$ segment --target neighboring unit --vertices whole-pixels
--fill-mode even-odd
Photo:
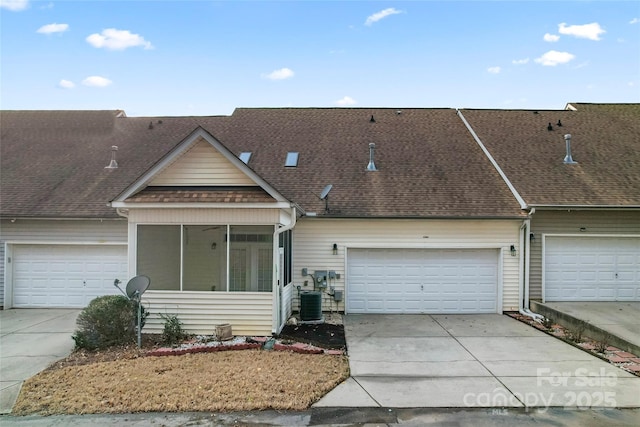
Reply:
[[[522,200],[530,216],[530,264],[528,278],[531,298],[543,301],[640,301],[640,119],[640,104],[567,104],[565,111],[461,110],[481,142],[499,165]]]

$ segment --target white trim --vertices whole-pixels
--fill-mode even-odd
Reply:
[[[577,234],[573,233],[566,234],[564,233],[557,234],[551,233],[544,233],[540,236],[542,237],[541,248],[541,283],[542,303],[546,303],[546,267],[545,263],[546,255],[546,238],[549,237],[553,238],[557,237],[600,238],[640,238],[640,234],[606,234],[584,233]]]
[[[414,244],[406,243],[395,244],[391,243],[377,243],[373,244],[369,243],[344,243],[343,246],[347,249],[425,249],[497,249],[499,250],[504,249],[504,246],[493,243],[486,244],[472,243],[467,244],[453,243],[444,243],[440,242],[435,244],[413,243]]]
[[[543,233],[541,236],[541,275],[541,291],[542,303],[546,303],[546,270],[545,261],[546,253],[545,255],[546,247],[546,234]]]
[[[467,121],[460,110],[456,110],[459,117],[463,122],[467,128],[478,145],[487,157],[508,187],[509,189],[520,205],[521,209],[525,210],[529,208],[527,204],[517,191],[506,175],[502,170],[496,161],[492,156],[488,150],[484,145],[471,126]]]
[[[554,237],[595,237],[618,238],[639,238],[640,234],[600,234],[592,233],[584,232],[586,233],[574,234],[567,234],[559,233],[561,234],[549,233],[543,234],[543,236]]]
[[[185,203],[173,203],[169,202],[163,203],[138,203],[132,202],[114,201],[110,205],[115,208],[121,208],[132,209],[139,208],[168,209],[190,208],[199,209],[203,208],[212,209],[226,208],[259,209],[286,209],[291,208],[291,204],[287,202],[265,203],[201,203],[197,202]]]
[[[30,240],[8,240],[4,243],[15,245],[17,244],[34,245],[83,245],[98,246],[102,246],[119,245],[126,246],[129,244],[126,242],[116,242],[94,241],[52,241]]]
[[[180,143],[141,177],[115,198],[111,205],[116,207],[115,202],[122,202],[148,185],[154,177],[171,164],[182,155],[202,138],[227,159],[231,163],[239,169],[259,186],[263,189],[271,196],[279,202],[285,202],[288,200],[237,157],[210,133],[199,126]]]
[[[551,205],[531,204],[530,207],[535,208],[541,210],[559,210],[566,211],[575,210],[636,210],[640,209],[640,205]]]

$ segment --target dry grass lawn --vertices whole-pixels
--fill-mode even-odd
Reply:
[[[26,380],[12,413],[17,415],[36,414],[48,415],[57,414],[151,412],[260,410],[265,409],[298,410],[307,408],[349,376],[348,362],[345,356],[313,355],[271,351],[246,350],[159,357],[145,357],[63,367],[46,371]]]

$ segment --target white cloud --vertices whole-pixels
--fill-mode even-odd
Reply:
[[[98,76],[92,76],[85,78],[82,82],[83,85],[91,87],[104,87],[108,86],[113,83],[112,82],[112,81],[104,77]]]
[[[58,86],[61,88],[67,89],[71,89],[75,87],[75,84],[71,81],[63,79],[58,83]]]
[[[285,67],[280,69],[275,70],[268,74],[263,74],[262,77],[267,79],[274,80],[284,80],[293,77],[295,73],[290,69]]]
[[[127,30],[119,30],[112,28],[103,30],[100,34],[96,33],[92,34],[86,38],[86,41],[93,46],[97,48],[105,48],[111,50],[123,50],[128,48],[141,46],[145,49],[152,49],[153,47],[151,43],[147,41],[141,36],[137,34],[133,34]]]
[[[550,33],[546,33],[543,37],[544,41],[549,42],[557,42],[560,38],[560,36],[551,34]]]
[[[634,25],[635,24],[640,23],[640,18],[634,18],[628,23]]]
[[[389,8],[382,10],[373,14],[366,18],[365,25],[369,26],[376,22],[377,22],[387,17],[395,14],[399,14],[403,13],[403,12],[394,8]]]
[[[60,24],[54,23],[52,24],[48,24],[41,27],[36,31],[37,33],[48,34],[57,33],[61,33],[66,31],[70,28],[68,24]]]
[[[0,8],[9,9],[7,10],[14,11],[21,11],[27,9],[29,6],[29,1],[27,0],[0,0]]]
[[[529,58],[523,58],[525,59],[512,60],[512,63],[516,65],[523,65],[528,63],[529,62]]]
[[[547,52],[540,57],[535,59],[535,62],[543,65],[544,66],[555,66],[559,64],[567,63],[574,59],[576,55],[566,52],[561,52],[552,50]]]
[[[600,40],[600,35],[605,33],[606,31],[601,28],[599,24],[594,22],[589,24],[579,25],[573,25],[569,26],[565,23],[559,24],[559,33],[561,34],[573,36],[577,38],[584,38],[596,41]]]
[[[493,66],[495,67],[490,67],[486,70],[490,73],[493,74],[499,74],[501,71],[501,67],[497,66]]]
[[[348,96],[346,96],[341,99],[336,101],[335,103],[340,106],[349,106],[357,104],[357,101],[352,98]]]

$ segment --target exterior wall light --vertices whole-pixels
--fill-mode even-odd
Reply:
[[[334,243],[332,247],[333,253],[333,255],[337,255],[338,253],[338,247],[336,243]]]
[[[516,250],[515,245],[511,245],[510,248],[511,257],[512,256],[516,257]]]

